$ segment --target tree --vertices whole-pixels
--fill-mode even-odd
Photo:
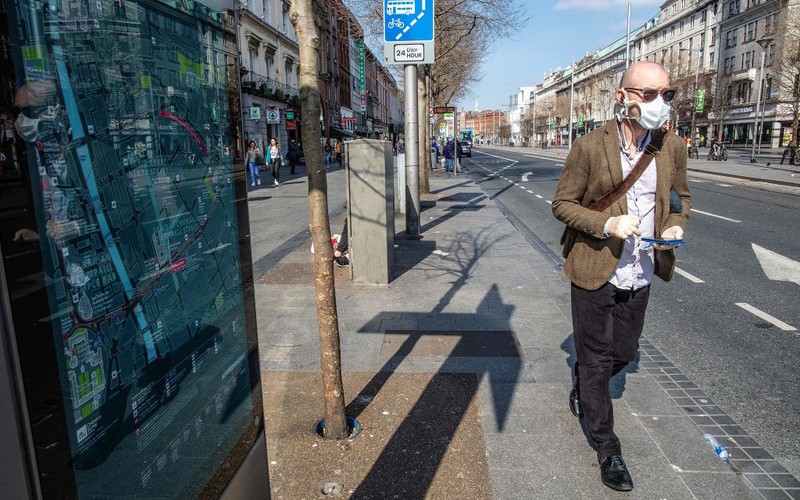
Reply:
[[[520,134],[524,141],[522,142],[535,141],[535,138],[533,138],[534,130],[534,124],[533,109],[531,106],[527,106],[525,111],[520,121]]]
[[[321,144],[321,137],[319,120],[321,105],[318,84],[318,73],[320,38],[314,10],[315,0],[293,0],[291,4],[290,19],[296,31],[300,55],[300,93],[302,116],[302,141],[305,146],[305,159],[308,170],[308,182],[309,226],[314,246],[315,292],[320,342],[321,369],[325,396],[325,437],[333,439],[345,439],[348,435],[344,403],[344,394],[341,369],[341,354],[333,270],[333,251],[331,239],[327,194],[327,179],[321,149],[313,146]]]
[[[800,118],[800,11],[797,6],[787,6],[786,15],[782,17],[774,34],[775,46],[779,55],[776,62],[769,55],[771,49],[768,47],[768,64],[776,67],[770,71],[775,73],[773,80],[777,86],[780,102],[778,107],[792,114],[792,140],[796,145]],[[766,99],[770,98],[770,94],[766,94]]]

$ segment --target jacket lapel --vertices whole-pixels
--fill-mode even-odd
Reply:
[[[606,153],[608,166],[613,186],[616,186],[621,183],[623,179],[620,155],[620,146],[616,120],[614,118],[603,127],[604,137],[604,148]]]
[[[612,183],[612,187],[608,192],[623,181],[623,175],[620,154],[621,154],[619,136],[616,119],[611,119],[603,128],[604,135],[603,139],[609,173]],[[619,206],[619,213],[627,213],[627,203],[626,196],[622,195],[614,205]]]

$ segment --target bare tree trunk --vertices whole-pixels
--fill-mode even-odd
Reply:
[[[431,162],[431,143],[428,132],[429,128],[428,111],[427,88],[425,84],[426,72],[422,67],[418,67],[417,79],[418,107],[419,145],[418,149],[419,161],[419,180],[420,194],[430,194],[429,175],[432,167]]]
[[[344,439],[348,437],[344,403],[339,332],[333,271],[333,256],[328,209],[326,172],[323,164],[319,118],[321,105],[318,84],[318,64],[320,40],[313,9],[313,0],[294,0],[291,4],[291,21],[297,33],[300,56],[300,91],[302,119],[302,137],[308,174],[309,227],[315,249],[314,259],[316,299],[320,344],[321,368],[325,397],[325,438]]]

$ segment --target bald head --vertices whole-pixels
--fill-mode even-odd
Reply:
[[[647,86],[650,88],[662,88],[669,85],[669,77],[667,73],[660,64],[650,61],[635,61],[623,74],[620,83],[620,88],[630,87],[641,88]],[[661,85],[645,85],[645,83],[651,83],[657,81]]]

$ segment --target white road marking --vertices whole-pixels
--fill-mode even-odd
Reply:
[[[706,283],[703,280],[677,267],[675,267],[675,272],[686,278],[694,283],[700,284],[701,283]]]
[[[798,330],[794,327],[746,303],[736,303],[736,305],[758,317],[772,324],[780,329],[784,331],[794,331]]]
[[[535,196],[539,199],[543,199],[544,198],[540,195],[536,194]]]
[[[523,182],[527,182],[529,181],[528,177],[534,174],[532,173],[534,172],[530,171],[523,174],[522,173],[521,180]]]
[[[516,185],[520,188],[524,190],[525,190],[527,189],[523,186],[519,184],[514,184]]]
[[[800,285],[800,262],[794,260],[762,247],[751,242],[752,248],[765,274],[770,280],[779,281],[793,282]]]
[[[703,180],[693,179],[688,179],[689,182],[700,183],[705,183],[708,181]]]
[[[546,200],[547,203],[552,205],[553,202],[549,200]]]
[[[526,190],[528,193],[533,194],[533,191],[529,190]]]
[[[729,184],[718,183],[716,184],[720,187],[733,187]]]
[[[514,163],[518,163],[519,161],[504,157],[485,152],[486,151],[477,151],[476,149],[476,152],[489,156],[500,159],[508,161]]]
[[[694,212],[712,217],[718,218],[724,220],[736,223],[741,223],[741,221],[739,220],[734,219],[702,211],[692,208],[691,211]]]

